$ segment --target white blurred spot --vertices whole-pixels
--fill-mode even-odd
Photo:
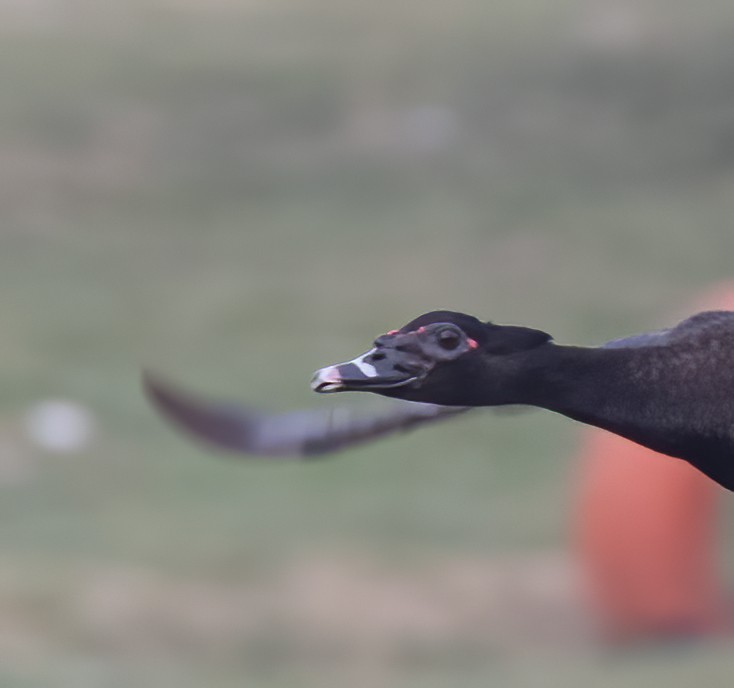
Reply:
[[[440,105],[423,105],[406,110],[403,115],[403,138],[405,143],[414,150],[420,152],[428,152],[441,150],[449,146],[457,135],[459,127],[456,112],[448,107]]]
[[[90,411],[76,402],[65,400],[47,400],[39,403],[32,407],[26,415],[24,424],[27,434],[33,443],[45,450],[58,453],[69,453],[83,449],[90,442],[94,428],[94,422]]]

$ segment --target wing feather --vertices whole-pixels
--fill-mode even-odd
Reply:
[[[393,434],[454,417],[467,411],[470,407],[448,407],[403,401],[386,402],[387,408],[372,411],[344,406],[327,409],[302,410],[278,414],[268,413],[258,409],[237,404],[210,401],[183,390],[147,372],[142,379],[145,392],[154,407],[171,423],[197,441],[227,452],[275,458],[317,457]]]

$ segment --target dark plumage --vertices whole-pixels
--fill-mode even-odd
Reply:
[[[206,404],[150,378],[146,381],[149,396],[163,413],[198,438],[230,450],[282,455],[321,453],[463,411],[467,407],[521,404],[545,408],[621,435],[662,453],[686,460],[728,489],[734,489],[734,312],[716,311],[697,314],[671,329],[612,341],[601,347],[558,346],[548,334],[534,329],[485,323],[462,313],[438,311],[424,314],[401,329],[376,338],[374,348],[354,360],[317,371],[311,386],[318,392],[369,391],[406,401],[440,405],[436,407],[410,404],[364,419],[348,413],[338,425],[323,414],[266,416],[254,412]]]

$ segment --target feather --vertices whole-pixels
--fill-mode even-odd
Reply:
[[[232,403],[215,402],[198,397],[173,385],[150,373],[144,373],[143,385],[148,398],[158,411],[174,425],[199,442],[230,453],[277,458],[318,457],[399,432],[451,418],[471,410],[467,407],[447,407],[430,404],[401,401],[387,402],[384,409],[368,411],[358,407],[340,406],[323,409],[300,410],[283,413],[269,413],[255,408]]]

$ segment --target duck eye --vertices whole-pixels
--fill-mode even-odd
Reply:
[[[438,333],[437,339],[439,346],[445,350],[453,350],[457,348],[461,341],[461,337],[459,333],[453,330],[445,329]]]

